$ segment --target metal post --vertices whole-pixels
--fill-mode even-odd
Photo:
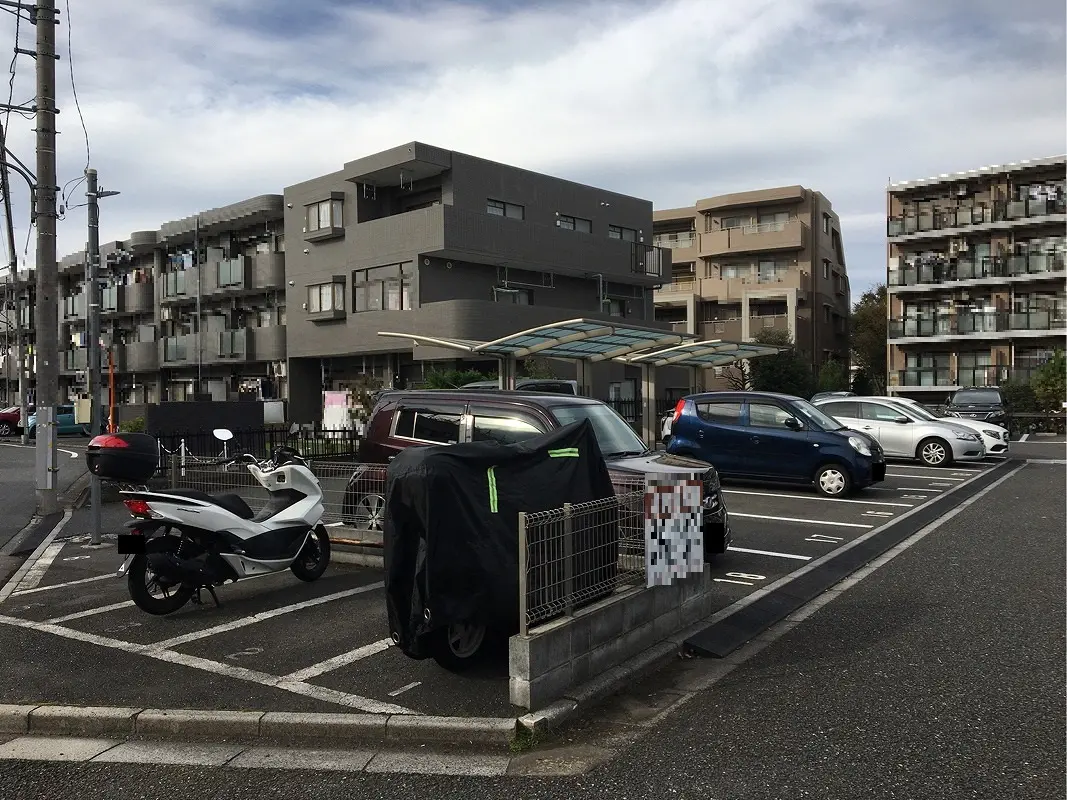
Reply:
[[[519,633],[523,636],[528,635],[528,599],[527,594],[528,590],[527,573],[527,549],[528,545],[526,519],[526,512],[519,512],[518,519],[518,571],[519,615]]]
[[[99,217],[97,173],[95,169],[86,169],[86,187],[88,227],[87,260],[88,295],[87,312],[88,346],[87,385],[90,402],[90,433],[93,438],[100,434],[100,412],[99,393],[101,381],[100,370],[100,315],[101,307],[99,267],[100,256],[99,239]],[[99,476],[90,475],[90,524],[91,544],[96,545],[101,543],[101,488]]]
[[[36,298],[36,440],[36,496],[38,514],[45,515],[58,512],[55,415],[59,389],[58,340],[58,270],[56,256],[56,144],[55,62],[56,0],[38,0],[34,12],[36,31],[36,173],[37,181],[36,214],[37,233],[36,250],[37,289]]]
[[[180,459],[179,453],[175,452],[170,455],[169,463],[170,469],[170,489],[176,489],[180,487],[179,477]]]
[[[202,349],[201,344],[202,340],[201,291],[201,266],[199,260],[199,242],[200,220],[199,215],[195,219],[193,264],[197,277],[196,320],[197,373],[197,381],[193,399],[197,400],[197,395],[202,392]]]
[[[569,616],[574,614],[574,536],[572,510],[572,504],[564,502],[563,560],[564,564],[564,600],[565,614]]]

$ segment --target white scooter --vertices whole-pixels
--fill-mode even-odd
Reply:
[[[304,458],[292,447],[277,447],[267,461],[245,454],[213,462],[217,464],[245,464],[257,482],[270,492],[268,501],[257,514],[238,494],[210,495],[202,491],[186,489],[153,491],[146,489],[121,491],[126,507],[135,519],[127,523],[130,533],[119,535],[118,550],[125,558],[117,576],[126,576],[131,598],[138,607],[153,615],[170,614],[190,601],[201,604],[200,590],[207,588],[217,606],[221,606],[213,588],[249,576],[291,570],[301,581],[317,581],[330,562],[330,540],[321,519],[324,511],[322,489]],[[215,430],[217,439],[226,443],[234,436],[228,429]]]

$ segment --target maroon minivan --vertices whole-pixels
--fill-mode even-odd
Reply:
[[[582,420],[590,420],[618,492],[630,492],[643,485],[645,473],[704,473],[704,537],[706,553],[724,553],[732,540],[728,515],[715,469],[705,461],[649,450],[625,420],[609,406],[591,398],[571,395],[516,391],[436,390],[398,390],[384,392],[378,397],[359,450],[359,461],[368,464],[387,464],[402,448],[476,441],[519,442]],[[373,483],[365,471],[358,471],[348,482],[343,500],[342,521],[368,528],[380,530],[384,514],[384,486],[380,475]]]

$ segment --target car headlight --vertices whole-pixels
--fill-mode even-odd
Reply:
[[[859,437],[854,436],[850,436],[848,440],[853,449],[857,451],[861,455],[870,457],[872,455],[871,450],[866,441],[865,441]]]
[[[998,431],[990,429],[983,429],[982,433],[986,436],[995,439],[1000,439],[1001,437]]]
[[[955,437],[960,440],[967,441],[978,441],[980,440],[978,435],[973,433],[967,433],[960,431],[955,432]]]

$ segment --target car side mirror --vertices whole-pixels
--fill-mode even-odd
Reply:
[[[803,425],[800,421],[793,417],[789,417],[784,421],[784,425],[791,430],[798,431],[803,430]]]
[[[898,416],[893,420],[899,424],[907,424],[911,422],[910,418],[906,416]]]

